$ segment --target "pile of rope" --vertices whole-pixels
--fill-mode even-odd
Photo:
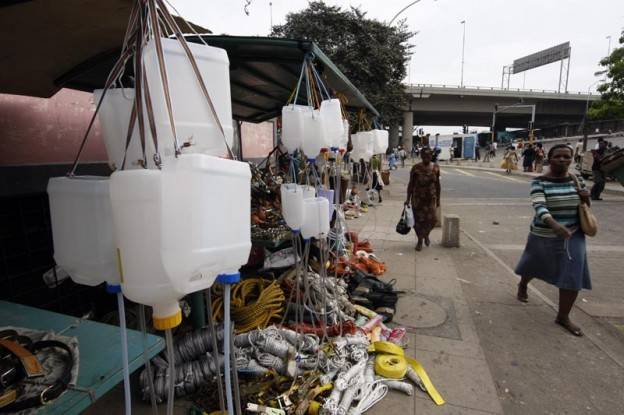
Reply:
[[[237,371],[242,374],[261,376],[272,371],[284,376],[295,377],[303,375],[304,371],[317,367],[317,359],[309,356],[323,356],[318,336],[311,334],[301,334],[289,329],[272,326],[265,329],[254,330],[234,336],[233,343]],[[222,370],[224,365],[223,354],[219,351],[213,352],[209,329],[199,329],[176,339],[174,344],[175,374],[174,384],[176,397],[181,397],[195,392],[202,386],[215,381],[217,373],[217,363]],[[169,386],[168,363],[165,358],[158,356],[151,360],[154,367],[154,386],[157,403],[165,400]],[[148,400],[150,395],[148,372],[146,368],[139,376],[143,400]],[[216,329],[217,342],[222,345],[224,333],[222,329]]]
[[[289,299],[287,309],[288,313],[287,317],[296,324],[303,322],[315,324],[321,323],[324,316],[328,325],[334,325],[340,322],[353,321],[355,310],[347,295],[347,285],[344,279],[320,275],[313,272],[308,272],[298,279],[284,279],[283,286]]]
[[[237,333],[244,333],[254,329],[267,327],[271,321],[282,318],[283,306],[285,301],[285,297],[284,293],[276,281],[270,281],[260,278],[252,278],[244,280],[239,283],[233,285],[231,295],[231,316],[234,323]],[[215,284],[213,287],[213,293],[217,294],[212,306],[212,312],[213,318],[217,321],[223,321],[223,298],[222,294],[217,292],[222,286]]]

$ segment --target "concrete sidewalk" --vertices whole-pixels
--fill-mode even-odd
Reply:
[[[421,362],[436,387],[447,403],[440,407],[436,406],[425,393],[416,389],[413,398],[393,391],[380,403],[370,410],[371,414],[401,413],[418,415],[435,414],[502,414],[503,410],[472,320],[471,312],[464,298],[458,270],[451,258],[455,250],[440,247],[441,231],[437,228],[431,235],[432,246],[418,253],[414,250],[415,238],[414,233],[404,236],[396,233],[395,227],[402,210],[406,184],[392,176],[392,184],[383,191],[384,203],[370,208],[368,213],[360,218],[348,221],[349,229],[358,231],[360,239],[369,239],[377,255],[386,263],[388,271],[382,278],[385,282],[396,278],[396,288],[406,292],[400,298],[393,324],[407,328],[410,340],[407,353]]]
[[[395,232],[405,196],[406,183],[391,174],[391,184],[383,190],[384,204],[371,207],[366,215],[347,222],[350,229],[358,231],[361,239],[370,239],[376,254],[385,262],[388,270],[382,280],[396,279],[398,289],[404,290],[396,310],[395,324],[408,328],[410,342],[407,352],[422,363],[432,381],[447,403],[438,407],[421,390],[415,390],[413,399],[393,391],[370,411],[375,415],[406,412],[413,415],[430,414],[575,414],[582,413],[617,414],[624,413],[624,348],[619,337],[606,331],[604,324],[582,311],[582,300],[575,308],[573,317],[584,329],[586,336],[582,338],[572,336],[553,323],[557,307],[555,302],[547,297],[554,289],[540,282],[532,283],[529,304],[519,303],[514,296],[518,278],[508,264],[466,231],[470,221],[479,222],[481,215],[475,218],[443,199],[443,213],[456,213],[462,216],[461,248],[444,248],[440,246],[441,232],[436,228],[431,235],[432,246],[416,253],[414,233],[404,236]]]

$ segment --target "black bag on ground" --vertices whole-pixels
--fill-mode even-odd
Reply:
[[[412,229],[408,226],[406,214],[406,207],[404,206],[400,219],[396,226],[396,232],[403,235],[407,235],[411,230]]]

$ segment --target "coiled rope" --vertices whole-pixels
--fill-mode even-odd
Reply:
[[[240,283],[233,285],[231,295],[231,317],[235,324],[237,333],[244,333],[254,329],[263,328],[267,327],[273,319],[278,319],[282,317],[283,308],[285,300],[285,296],[277,281],[270,282],[261,278],[251,278],[240,282]],[[219,297],[214,300],[212,307],[213,318],[217,321],[223,321],[223,304],[222,297]]]

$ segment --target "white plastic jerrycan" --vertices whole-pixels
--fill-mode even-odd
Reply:
[[[334,195],[335,193],[333,189],[319,189],[319,193],[318,191],[319,197],[327,198],[329,204],[328,209],[328,216],[331,221],[331,218],[334,212],[335,207],[334,200]]]
[[[312,186],[304,186],[290,183],[292,184],[282,184],[280,188],[281,193],[282,213],[285,221],[290,228],[295,231],[299,231],[303,225],[304,219],[304,200],[316,197],[315,196],[315,188]]]
[[[366,156],[364,157],[365,161],[370,161],[371,158],[374,154],[374,142],[375,138],[372,130],[370,131],[361,132],[362,136],[364,137],[363,140],[366,144],[366,150],[364,154]]]
[[[300,186],[303,190],[304,194],[304,200],[314,198],[316,197],[316,189],[314,186],[308,185],[302,185]]]
[[[119,285],[119,276],[114,245],[111,204],[109,194],[109,177],[78,176],[72,177],[56,177],[49,180],[47,190],[49,199],[55,262],[65,270],[76,283],[93,286],[106,282],[112,285]]]
[[[353,151],[359,158],[357,159],[363,159],[368,162],[373,154],[373,142],[374,138],[371,132],[367,131],[368,132],[359,132],[353,135],[352,136]]]
[[[386,130],[374,129],[376,130],[372,130],[373,138],[374,136],[373,154],[385,154],[388,147],[388,131]]]
[[[127,133],[136,91],[132,88],[114,88],[106,91],[102,104],[98,113],[98,118],[101,127],[103,139],[108,157],[109,165],[113,170],[121,169],[126,150]],[[127,153],[125,169],[131,169],[142,168],[143,155],[140,140],[138,121],[135,123]],[[147,168],[156,168],[154,160],[155,150],[148,122],[146,118],[145,123],[145,153]],[[96,108],[103,93],[102,88],[93,91],[94,104]]]
[[[200,154],[185,154],[177,158],[164,158],[162,170],[117,171],[111,177],[111,196],[113,211],[113,220],[119,256],[122,266],[122,283],[124,293],[130,300],[153,306],[155,328],[162,329],[176,326],[181,318],[178,300],[184,295],[210,287],[218,275],[234,273],[247,261],[250,248],[250,172],[247,164]]]
[[[328,147],[338,148],[344,134],[344,127],[341,109],[341,104],[339,99],[329,99],[321,102],[320,108],[319,112],[322,120],[322,124],[324,129],[324,133]]]
[[[165,159],[162,171],[162,203],[163,207],[162,226],[163,231],[162,248],[163,264],[172,283],[177,290],[186,294],[210,286],[218,274],[234,274],[248,261],[251,244],[251,223],[250,219],[251,205],[251,173],[247,163],[199,154],[183,154],[177,158]]]
[[[162,171],[149,169],[116,171],[111,176],[110,192],[113,215],[113,225],[118,257],[120,264],[122,289],[126,297],[133,301],[153,307],[154,326],[158,329],[174,328],[181,320],[181,312],[177,301],[185,294],[176,290],[170,280],[163,265],[161,252],[162,230],[161,222],[162,214]]]
[[[282,214],[287,224],[293,231],[299,231],[303,223],[304,214],[303,209],[303,205],[304,193],[301,187],[293,183],[289,184],[283,184],[280,186]]]
[[[315,159],[323,148],[329,147],[328,146],[325,135],[322,118],[318,110],[315,110],[310,113],[304,113],[304,138],[302,146],[303,151],[308,159]]]
[[[161,38],[172,104],[172,109],[178,142],[181,147],[186,142],[190,146],[181,148],[183,153],[202,153],[223,157],[227,152],[224,139],[207,101],[203,94],[196,76],[184,50],[177,40]],[[233,143],[233,133],[229,68],[229,61],[225,50],[200,44],[188,43],[211,99],[229,146]],[[144,49],[143,58],[145,73],[149,86],[159,143],[163,157],[174,155],[173,136],[169,119],[154,40],[150,40]]]
[[[323,236],[327,236],[329,232],[329,219],[328,215],[329,205],[327,198],[322,197],[310,199],[304,200],[304,214],[305,216],[303,225],[301,230],[302,236],[306,239],[315,238],[319,238]]]
[[[349,137],[349,128],[350,128],[348,120],[344,119],[346,120],[343,120],[343,133],[338,143],[338,148],[346,149],[348,145]]]
[[[281,140],[283,145],[285,146],[289,153],[293,153],[296,150],[302,147],[304,136],[304,120],[307,114],[311,114],[313,108],[309,106],[297,105],[291,104],[282,108],[282,121]]]

